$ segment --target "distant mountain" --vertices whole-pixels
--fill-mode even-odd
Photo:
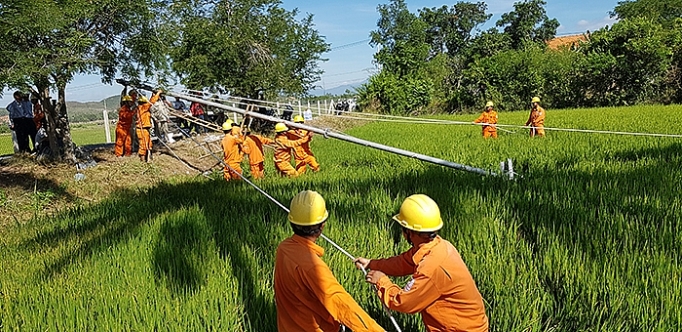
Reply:
[[[364,80],[364,81],[356,83],[338,86],[330,89],[322,90],[318,89],[314,90],[310,90],[309,93],[313,96],[319,96],[330,95],[334,96],[338,95],[342,95],[346,93],[346,90],[349,90],[354,93],[356,88],[368,82],[368,80]]]

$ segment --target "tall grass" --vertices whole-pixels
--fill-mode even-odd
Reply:
[[[505,158],[512,158],[523,177],[515,181],[474,175],[316,136],[312,144],[323,171],[292,180],[275,177],[271,163],[266,168],[269,178],[258,183],[285,205],[300,189],[315,189],[325,197],[330,214],[325,233],[355,255],[373,258],[396,254],[407,248],[391,218],[405,197],[414,193],[427,193],[439,204],[446,224],[441,234],[459,249],[483,295],[493,331],[673,331],[682,330],[681,285],[682,232],[679,188],[682,178],[682,145],[675,139],[548,132],[545,139],[530,139],[523,133],[501,134],[498,140],[483,140],[477,128],[461,126],[413,125],[374,123],[349,131],[352,135],[474,166],[493,169]],[[244,183],[225,183],[217,173],[213,180],[192,179],[168,181],[146,190],[121,190],[104,201],[0,230],[0,319],[2,330],[98,330],[172,330],[275,331],[276,320],[272,280],[275,246],[291,234],[284,212]],[[682,133],[677,114],[682,107],[635,107],[609,109],[548,112],[547,126]],[[346,257],[321,241],[326,250],[324,258],[342,284],[381,325],[392,329],[375,296]],[[395,314],[404,331],[424,331],[418,316]],[[522,123],[526,120],[524,113],[502,113],[500,123]],[[460,116],[454,120],[472,120],[475,116]]]

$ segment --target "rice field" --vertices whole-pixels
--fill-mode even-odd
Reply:
[[[356,256],[375,258],[397,254],[408,248],[391,219],[404,198],[414,193],[426,193],[439,204],[445,223],[441,235],[457,246],[483,295],[493,331],[682,331],[682,261],[682,199],[679,194],[682,181],[682,145],[680,139],[552,132],[544,139],[531,139],[519,129],[516,134],[501,133],[498,140],[483,140],[477,127],[374,122],[348,131],[350,135],[465,164],[497,171],[500,161],[511,158],[522,177],[512,181],[499,177],[483,177],[316,136],[312,145],[323,171],[292,180],[275,177],[272,164],[266,164],[267,178],[258,184],[285,205],[299,190],[314,189],[325,197],[330,216],[324,233]],[[122,189],[100,202],[32,219],[29,223],[0,228],[0,331],[276,331],[276,313],[272,281],[275,250],[279,242],[291,235],[285,213],[245,183],[225,183],[217,173],[211,179],[175,178],[146,189]],[[681,106],[643,106],[639,107],[548,111],[546,126],[556,127],[682,134]],[[321,240],[317,242],[326,249],[324,259],[347,290],[386,330],[393,330],[377,299],[348,258]],[[394,313],[403,331],[425,331],[418,316]],[[527,112],[500,113],[500,124],[524,124]],[[477,115],[440,117],[460,121],[472,121]]]
[[[103,124],[87,123],[89,124],[73,124],[71,133],[73,142],[78,145],[100,144],[106,142],[106,136]],[[0,134],[0,155],[13,154],[13,148],[11,134]],[[110,126],[111,142],[115,141],[115,125]]]

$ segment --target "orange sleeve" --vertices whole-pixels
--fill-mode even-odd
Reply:
[[[484,114],[481,114],[475,121],[474,119],[474,123],[480,123],[484,121]]]
[[[267,137],[261,136],[257,136],[260,140],[262,144],[266,144],[270,145],[275,144],[275,141]]]
[[[415,265],[412,258],[414,254],[414,248],[412,248],[400,255],[385,259],[371,260],[367,267],[372,270],[377,270],[391,276],[403,276],[413,274],[415,270]]]
[[[389,309],[404,313],[413,314],[420,312],[437,300],[442,294],[437,288],[435,282],[431,281],[429,277],[423,274],[416,272],[406,287],[410,290],[405,290],[392,283],[389,278],[385,276],[381,278],[377,284],[377,291],[379,296]]]
[[[252,140],[247,137],[243,140],[243,144],[241,144],[241,151],[246,154],[250,154],[251,152],[251,147],[254,143]]]
[[[157,92],[153,94],[149,101],[150,104],[153,104],[159,100],[160,98],[161,91],[157,91]]]
[[[276,139],[276,143],[277,143],[285,147],[292,148],[298,147],[299,146],[308,141],[307,137],[309,137],[310,136],[306,136],[306,137],[299,140],[289,140],[289,139],[285,137],[281,137],[281,139]]]
[[[491,120],[488,122],[492,124],[497,124],[498,120],[498,113],[496,112],[494,112],[492,118],[491,116]]]
[[[353,331],[386,331],[382,327],[377,324],[357,303],[345,290],[338,282],[328,267],[319,265],[308,271],[299,271],[301,278],[306,285],[318,299],[333,318]]]

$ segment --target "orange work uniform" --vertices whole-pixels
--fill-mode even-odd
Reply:
[[[281,242],[277,249],[275,265],[274,280],[275,301],[277,308],[277,317],[278,331],[282,332],[317,331],[339,331],[340,323],[354,331],[384,331],[357,303],[344,289],[321,258],[324,252],[323,248],[317,245],[313,241],[297,235],[293,236]]]
[[[157,92],[150,98],[148,102],[137,106],[137,114],[136,131],[139,145],[138,150],[138,155],[143,157],[147,155],[147,153],[152,151],[152,142],[149,130],[152,126],[150,107],[160,98],[160,92]]]
[[[299,175],[305,173],[308,164],[312,170],[316,172],[320,170],[320,166],[313,154],[311,150],[309,140],[299,146],[293,148],[296,167],[296,170]],[[291,140],[297,140],[307,136],[308,135],[308,131],[301,129],[294,130],[287,131],[287,137]]]
[[[245,137],[244,142],[244,152],[248,154],[251,173],[251,176],[255,179],[260,179],[264,178],[264,159],[263,144],[275,144],[275,141],[269,138],[258,135],[254,135],[250,134]]]
[[[224,162],[227,166],[224,167],[224,178],[226,181],[235,180],[241,180],[240,174],[242,174],[241,163],[243,159],[242,145],[243,141],[242,137],[238,135],[233,135],[231,132],[225,135],[222,141],[222,147],[224,154]]]
[[[294,177],[298,176],[298,172],[291,165],[291,150],[309,140],[309,136],[305,136],[304,138],[297,140],[290,140],[285,133],[280,133],[275,136],[276,148],[274,154],[275,167],[280,173],[281,176]]]
[[[524,126],[531,126],[530,133],[530,137],[539,136],[544,137],[545,135],[544,124],[546,112],[543,108],[538,105],[536,108],[532,109],[528,120]]]
[[[116,128],[116,136],[115,149],[114,151],[116,156],[127,156],[131,155],[132,139],[131,132],[131,128],[135,111],[127,105],[119,107],[118,113],[119,117]]]
[[[415,313],[420,312],[424,323],[428,331],[470,331],[477,332],[488,331],[488,322],[482,298],[469,271],[457,250],[452,244],[438,236],[431,241],[410,249],[402,254],[391,258],[370,261],[368,268],[381,271],[390,276],[403,276],[412,274],[412,278],[404,289],[394,284],[385,276],[381,278],[377,284],[378,293],[383,302],[392,310],[407,313]]]
[[[490,125],[482,125],[482,134],[484,138],[492,137],[497,138],[498,136],[495,124],[497,124],[498,120],[498,116],[497,112],[491,109],[490,111],[484,111],[478,119],[474,120],[474,123],[484,123]]]

